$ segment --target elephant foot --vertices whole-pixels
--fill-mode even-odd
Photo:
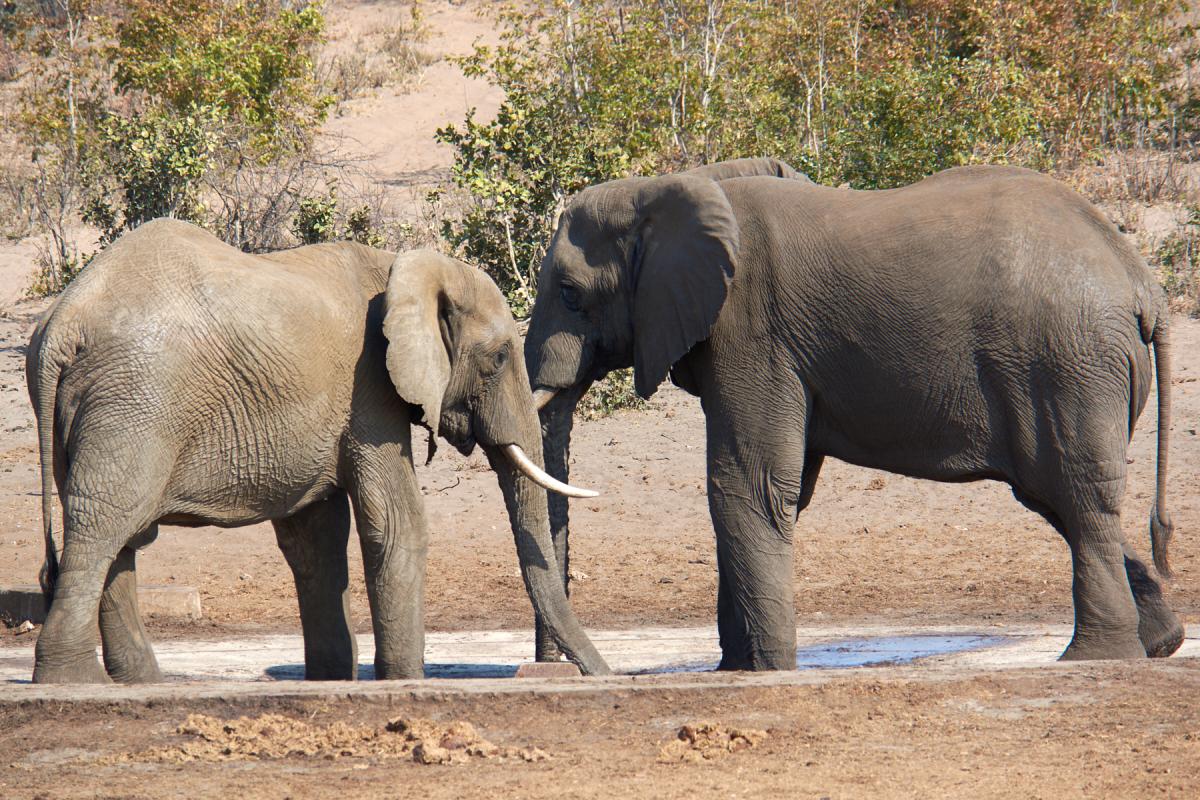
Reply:
[[[1166,602],[1160,582],[1137,556],[1126,545],[1125,564],[1127,578],[1134,597],[1138,613],[1138,636],[1148,656],[1152,658],[1165,658],[1176,652],[1183,642],[1185,634],[1184,626]]]
[[[312,681],[357,681],[357,663],[347,664],[343,662],[318,662],[316,663],[306,663],[305,672],[305,680]],[[377,678],[379,676],[377,667]]]
[[[107,672],[113,681],[124,684],[151,683],[158,683],[163,682],[164,678],[154,656],[152,652],[146,657],[140,658],[132,661],[106,665]]]
[[[1070,644],[1059,658],[1060,661],[1108,660],[1125,659],[1146,659],[1146,651],[1138,639],[1126,637],[1120,638],[1110,637],[1102,639],[1085,639],[1076,635]]]
[[[376,661],[375,668],[375,680],[415,680],[424,678],[424,663],[410,664],[382,664]]]
[[[747,659],[738,657],[733,657],[723,654],[721,660],[716,668],[717,672],[740,671],[749,671],[752,669],[750,663]]]
[[[783,649],[759,650],[752,651],[749,655],[733,655],[724,652],[716,671],[779,671],[796,669],[796,655],[793,647]]]
[[[90,660],[86,659],[67,664],[49,664],[42,660],[35,661],[35,666],[32,678],[33,682],[43,684],[106,684],[112,682],[108,675],[101,666],[98,659],[93,655]]]
[[[1176,616],[1168,610],[1167,615],[1143,620],[1139,622],[1139,638],[1148,657],[1153,658],[1165,658],[1175,653],[1183,643],[1185,636],[1185,628]]]

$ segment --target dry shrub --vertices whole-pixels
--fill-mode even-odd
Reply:
[[[321,68],[322,81],[339,104],[389,85],[407,89],[413,86],[426,66],[439,60],[439,56],[423,47],[429,36],[418,5],[414,3],[409,8],[407,19],[402,18],[380,29],[367,32],[351,52],[335,55],[325,60]]]
[[[31,179],[11,168],[3,167],[0,171],[0,235],[12,240],[22,239],[33,234],[36,222],[33,199],[34,185]]]
[[[1200,205],[1191,205],[1186,208],[1186,216],[1177,225],[1176,229],[1166,236],[1155,250],[1153,259],[1158,268],[1160,280],[1175,311],[1193,316],[1200,316]]]
[[[1114,148],[1105,152],[1098,162],[1077,167],[1067,178],[1084,194],[1095,202],[1110,204],[1152,204],[1166,202],[1179,202],[1189,195],[1193,182],[1189,171],[1190,154],[1174,146],[1162,149],[1147,147]]]
[[[438,56],[420,46],[428,37],[417,16],[418,22],[409,26],[399,25],[384,39],[382,50],[387,56],[393,71],[393,79],[402,86],[411,85],[427,65],[437,62]]]
[[[323,81],[332,95],[341,103],[382,87],[386,84],[391,74],[381,59],[356,51],[351,53],[334,56],[323,65]]]

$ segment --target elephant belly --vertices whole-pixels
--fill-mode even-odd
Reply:
[[[297,426],[290,427],[290,435],[261,435],[277,428],[260,424],[254,435],[236,438],[213,431],[183,453],[178,459],[164,498],[162,523],[179,525],[211,525],[231,527],[287,517],[315,501],[328,496],[337,486],[337,440],[327,432],[303,434]]]
[[[958,380],[941,381],[926,372],[922,381],[914,381],[911,376],[890,376],[876,365],[848,372],[873,385],[838,387],[818,397],[809,433],[810,448],[846,462],[920,478],[944,481],[962,481],[1003,477],[1010,471],[1004,462],[1011,408],[995,408],[979,388]]]
[[[261,502],[253,503],[232,504],[226,500],[205,503],[192,500],[175,503],[174,507],[180,509],[163,515],[156,521],[161,524],[185,527],[215,526],[225,528],[241,527],[267,521],[289,517],[312,503],[326,498],[337,489],[332,483],[323,482],[308,488],[310,490],[284,498],[264,498]]]
[[[881,439],[882,447],[859,430],[856,434],[822,426],[818,421],[811,435],[810,449],[852,464],[930,480],[957,482],[985,479],[1005,479],[1006,470],[989,457],[988,448],[978,441],[946,431],[911,437],[900,435],[894,429]],[[901,417],[896,420],[898,428],[914,421]],[[910,429],[915,433],[920,427],[914,424]]]

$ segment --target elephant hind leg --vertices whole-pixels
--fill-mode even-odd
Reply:
[[[1139,618],[1138,635],[1147,655],[1152,658],[1165,658],[1176,652],[1183,643],[1185,632],[1183,624],[1166,603],[1160,584],[1133,550],[1126,544],[1124,548],[1125,570],[1138,611]]]
[[[345,492],[338,492],[332,496],[305,508],[290,517],[273,522],[278,544],[293,573],[298,597],[305,649],[305,677],[309,680],[355,680],[357,676],[357,645],[350,621],[347,552],[350,523],[349,503]]]
[[[123,623],[127,612],[125,596],[133,587],[132,559],[113,566],[130,536],[118,534],[115,523],[82,526],[72,518],[68,496],[63,552],[52,603],[35,648],[35,664],[33,679],[34,683],[108,683],[109,676],[96,658],[96,638],[102,595],[108,592],[115,605],[108,610],[109,634],[118,638],[129,633],[115,634],[115,627]]]
[[[99,621],[105,670],[114,681],[125,683],[161,682],[162,676],[139,611],[137,597],[136,560],[137,548],[146,546],[157,537],[157,525],[153,525],[120,550],[109,570],[100,604]]]
[[[129,615],[129,596],[135,589],[132,552],[123,557],[110,577],[110,572],[122,551],[152,527],[159,514],[159,506],[170,469],[162,461],[167,451],[156,445],[152,435],[134,435],[124,431],[120,438],[105,436],[109,431],[94,428],[91,433],[104,444],[71,454],[61,493],[63,504],[63,549],[53,599],[36,645],[33,681],[41,683],[107,683],[110,679],[96,657],[101,600],[106,590],[112,603],[106,613],[114,644],[131,632],[115,633]],[[75,431],[83,427],[77,419]]]
[[[1076,660],[1142,658],[1147,654],[1139,638],[1139,614],[1126,575],[1123,538],[1118,515],[1114,513],[1091,512],[1084,515],[1081,522],[1067,525],[1067,540],[1071,548],[1073,571],[1072,591],[1075,611],[1075,629],[1071,643],[1061,656],[1061,660]]]
[[[1073,493],[1065,514],[1015,488],[1014,495],[1024,505],[1042,515],[1063,536],[1071,550],[1073,573],[1072,591],[1075,615],[1075,627],[1072,641],[1061,656],[1061,660],[1144,658],[1146,651],[1139,636],[1139,609],[1126,572],[1126,549],[1115,503],[1105,501],[1106,491],[1084,487]]]

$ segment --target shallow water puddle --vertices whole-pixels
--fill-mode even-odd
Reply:
[[[938,655],[946,655],[979,650],[1000,645],[1010,641],[1009,637],[961,634],[946,635],[924,635],[857,638],[797,649],[797,669],[844,668],[891,664],[903,664]]]
[[[909,663],[934,656],[949,655],[981,650],[1012,642],[1012,637],[974,634],[931,634],[924,635],[866,637],[845,639],[799,648],[797,652],[797,669],[839,669]],[[716,661],[691,662],[680,663],[638,671],[643,674],[695,672],[716,669]]]
[[[930,669],[939,662],[1005,665],[1051,663],[1071,636],[1069,625],[1054,629],[1006,630],[1003,636],[972,630],[855,629],[801,630],[796,665],[799,670],[838,669],[912,663],[932,658]],[[200,641],[168,641],[157,646],[160,664],[168,681],[225,680],[295,681],[304,679],[303,644],[299,635],[279,635],[242,640]],[[705,672],[715,670],[721,654],[715,629],[697,628],[600,631],[593,634],[598,646],[617,674],[637,675]],[[533,635],[531,631],[429,633],[425,675],[431,679],[509,679],[533,654]],[[28,683],[33,665],[33,646],[0,650],[0,683]],[[368,634],[359,640],[359,680],[373,680],[373,644]]]
[[[425,663],[425,678],[453,679],[510,678],[515,676],[518,664],[485,663]],[[275,680],[304,680],[304,664],[289,664],[268,667],[264,671],[264,675]],[[367,681],[375,679],[374,666],[359,664],[357,679]]]
[[[904,636],[880,636],[843,639],[799,648],[797,652],[797,669],[836,669],[908,663],[935,656],[977,651],[1008,643],[1012,637],[974,634],[919,634]],[[510,678],[515,675],[518,662],[524,659],[516,658],[513,663],[426,662],[425,678],[459,679],[470,678]],[[717,665],[717,659],[699,658],[670,662],[670,650],[661,650],[658,658],[643,656],[640,660],[644,666],[632,669],[622,669],[619,663],[612,664],[617,671],[635,674],[657,674],[713,671]],[[290,664],[266,668],[266,675],[277,680],[301,680],[304,676],[303,664]],[[369,665],[359,665],[359,680],[373,680],[375,670]]]

